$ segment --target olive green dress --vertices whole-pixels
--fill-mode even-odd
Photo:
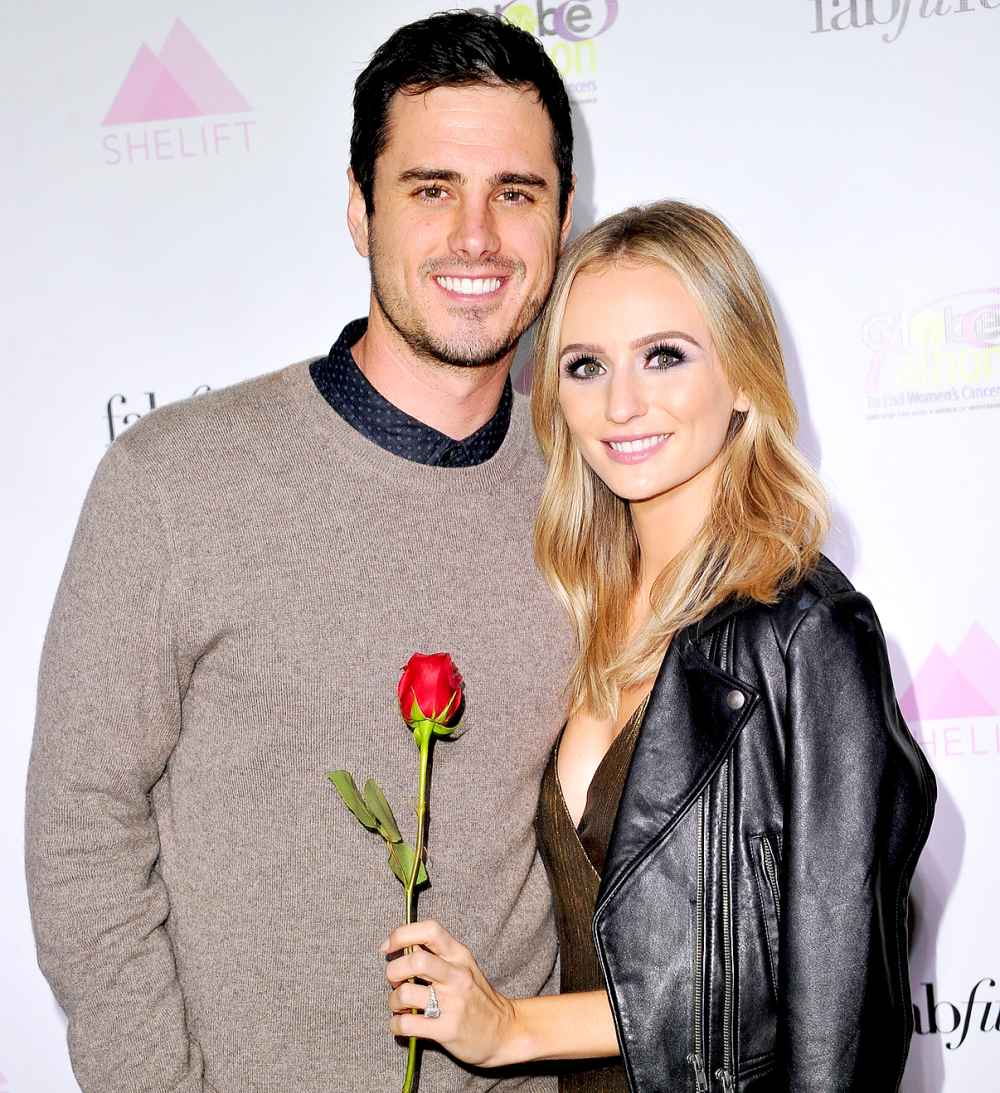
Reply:
[[[579,827],[574,825],[561,791],[557,770],[560,738],[552,752],[542,780],[536,824],[538,844],[548,875],[554,902],[560,950],[561,989],[563,993],[605,989],[591,932],[591,925],[612,828],[646,706],[645,700],[620,730],[593,775]],[[619,1058],[608,1060],[590,1060],[560,1064],[559,1093],[629,1093],[626,1076]]]

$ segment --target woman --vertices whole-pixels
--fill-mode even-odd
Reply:
[[[684,204],[666,202],[612,216],[576,241],[565,257],[539,331],[532,414],[550,469],[536,531],[536,557],[577,626],[579,652],[572,675],[570,715],[543,780],[537,828],[557,907],[563,994],[535,999],[506,999],[491,988],[470,953],[436,923],[419,923],[396,929],[383,948],[420,947],[387,963],[393,1033],[436,1039],[461,1060],[485,1066],[540,1059],[603,1060],[575,1064],[560,1080],[567,1091],[881,1091],[898,1089],[911,1032],[906,943],[906,892],[934,810],[934,778],[897,712],[882,633],[870,604],[818,550],[828,521],[821,488],[792,441],[796,425],[774,320],[758,273],[743,247],[715,216]]]

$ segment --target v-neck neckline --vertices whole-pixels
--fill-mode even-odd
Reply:
[[[585,794],[584,808],[581,813],[579,822],[575,822],[564,795],[559,770],[559,756],[566,725],[564,725],[556,744],[554,759],[555,783],[560,803],[579,843],[582,826],[591,806],[590,793],[601,772],[623,737],[627,737],[634,729],[638,729],[637,722],[641,722],[649,702],[650,694],[648,692],[611,741],[593,772]]]

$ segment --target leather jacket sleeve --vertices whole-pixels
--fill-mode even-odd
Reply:
[[[784,905],[781,924],[778,1040],[788,1093],[838,1093],[842,1091],[895,1091],[900,1083],[913,1024],[906,961],[906,892],[930,823],[935,793],[933,776],[903,723],[894,695],[884,639],[871,603],[857,592],[846,591],[820,599],[804,614],[787,645],[786,776],[783,835]]]

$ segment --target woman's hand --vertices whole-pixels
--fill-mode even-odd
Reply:
[[[509,1046],[515,1035],[516,1013],[512,1001],[494,990],[469,950],[436,922],[428,920],[398,927],[381,947],[384,953],[394,953],[413,946],[412,951],[388,962],[386,969],[387,978],[394,988],[389,996],[389,1007],[393,1014],[389,1026],[395,1035],[406,1037],[414,1036],[435,1041],[460,1060],[477,1066],[498,1066],[508,1061]],[[431,985],[435,991],[440,1011],[440,1017],[432,1018],[423,1015],[429,1003]],[[415,977],[424,980],[428,985],[406,982]]]

